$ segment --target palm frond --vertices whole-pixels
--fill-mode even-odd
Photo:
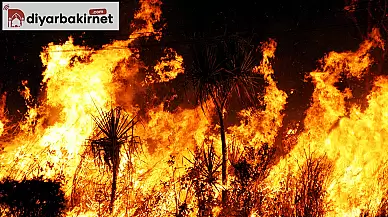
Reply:
[[[246,41],[240,38],[236,37],[232,37],[229,41],[225,42],[226,52],[229,57],[228,58],[229,61],[226,65],[227,70],[233,73],[231,80],[232,80],[230,87],[232,91],[236,92],[239,98],[246,97],[250,102],[254,102],[256,98],[255,93],[257,91],[257,87],[259,79],[259,76],[252,71],[259,63],[257,58],[257,54],[252,46]]]
[[[132,118],[121,109],[122,108],[117,107],[105,112],[99,109],[98,116],[92,116],[93,119],[96,125],[96,139],[91,140],[91,146],[95,159],[97,159],[105,164],[111,169],[115,168],[120,162],[120,150],[123,145],[129,142],[130,139],[132,139],[132,135],[128,135],[128,131],[134,128],[135,124],[137,123],[136,116]]]
[[[216,154],[213,141],[209,141],[209,144],[204,143],[202,147],[198,148],[193,155],[194,160],[190,160],[186,158],[192,165],[191,170],[196,174],[195,178],[217,189],[219,187],[217,186],[220,173],[221,161],[220,157]]]
[[[91,150],[97,163],[101,165],[107,165],[112,174],[111,199],[109,208],[111,213],[113,212],[113,207],[115,199],[117,184],[117,178],[121,157],[121,148],[124,146],[128,155],[129,152],[135,152],[139,147],[140,142],[137,142],[136,138],[133,134],[133,130],[136,123],[137,123],[136,116],[131,117],[123,111],[120,107],[115,107],[106,112],[97,108],[99,116],[91,116],[96,125],[96,132],[95,139],[91,139]],[[131,135],[129,133],[131,129]]]
[[[186,75],[194,88],[196,96],[196,101],[202,106],[207,100],[212,99],[213,101],[220,109],[224,107],[232,92],[236,92],[239,98],[245,97],[250,101],[254,101],[257,97],[254,95],[258,85],[258,76],[252,71],[259,63],[256,57],[254,47],[247,42],[237,37],[231,37],[228,39],[215,44],[203,44],[194,48],[194,60]]]
[[[218,51],[216,46],[211,45],[207,46],[198,48],[194,48],[195,57],[193,63],[192,67],[188,75],[191,83],[194,87],[196,95],[196,100],[202,105],[210,98],[211,94],[217,86],[219,82],[219,78],[221,70],[222,70],[221,66],[224,61],[219,57],[217,53]]]

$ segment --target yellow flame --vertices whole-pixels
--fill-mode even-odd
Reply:
[[[233,135],[245,141],[252,146],[259,146],[265,143],[272,145],[274,144],[276,136],[280,127],[282,126],[283,116],[282,112],[286,103],[287,96],[285,92],[277,88],[276,83],[273,79],[272,76],[274,72],[270,63],[270,58],[273,58],[276,48],[276,43],[274,40],[270,40],[262,45],[263,57],[261,64],[253,70],[263,75],[267,85],[265,89],[264,102],[263,102],[266,107],[263,111],[255,109],[242,110],[240,113],[241,125],[232,127],[229,128]]]
[[[4,125],[0,120],[0,137],[3,133],[4,131]]]
[[[163,51],[166,53],[166,56],[162,57],[154,67],[154,71],[157,72],[158,78],[155,79],[151,76],[147,76],[146,81],[148,83],[152,83],[167,82],[175,78],[179,74],[184,72],[184,69],[182,65],[183,63],[183,57],[179,55],[172,48],[168,48]]]
[[[311,106],[307,111],[307,115],[304,124],[305,130],[298,137],[298,144],[286,158],[282,159],[278,165],[272,170],[268,182],[275,183],[272,188],[277,189],[281,188],[280,183],[287,178],[289,172],[296,175],[307,154],[326,155],[333,163],[334,169],[327,181],[326,189],[329,193],[325,199],[327,204],[333,207],[332,211],[328,210],[326,216],[358,216],[364,209],[375,213],[386,190],[386,185],[378,178],[384,173],[387,156],[384,151],[385,143],[383,139],[386,135],[385,131],[386,127],[383,117],[386,112],[383,104],[386,100],[386,78],[380,78],[376,80],[374,89],[368,97],[368,108],[363,112],[356,104],[347,110],[346,99],[353,97],[347,89],[343,93],[335,87],[335,83],[339,81],[340,74],[344,72],[349,76],[360,78],[363,74],[367,73],[372,62],[369,51],[373,48],[382,46],[382,42],[379,37],[378,31],[374,30],[369,39],[362,44],[357,52],[348,52],[340,53],[332,52],[322,60],[323,65],[322,70],[311,73],[315,87]]]
[[[161,19],[160,1],[143,1],[134,19],[143,20],[143,26],[131,25],[136,28],[128,40],[116,41],[106,45],[100,50],[86,50],[74,44],[71,37],[62,45],[49,44],[40,55],[46,69],[43,73],[44,96],[40,102],[34,101],[26,82],[22,82],[23,89],[19,91],[24,98],[28,110],[23,120],[19,123],[20,133],[6,145],[5,152],[0,155],[1,178],[11,175],[15,179],[31,178],[36,175],[43,175],[47,178],[52,178],[63,175],[65,196],[74,200],[66,216],[97,216],[107,208],[106,195],[109,191],[111,176],[103,166],[96,165],[93,158],[87,150],[87,141],[95,130],[90,115],[98,115],[97,108],[108,109],[112,106],[123,105],[128,114],[135,114],[137,108],[132,102],[120,103],[129,100],[135,94],[129,91],[119,78],[133,79],[143,64],[133,57],[130,49],[109,49],[116,47],[127,47],[141,34],[149,36],[154,35],[160,40],[160,33],[155,33],[154,24]],[[384,46],[378,31],[374,29],[367,40],[354,52],[331,52],[321,60],[321,66],[310,74],[314,87],[310,106],[303,122],[304,129],[300,134],[293,128],[286,130],[286,139],[293,140],[292,144],[296,144],[290,152],[279,158],[271,169],[268,177],[256,185],[264,193],[262,216],[276,216],[300,210],[296,197],[302,192],[297,192],[308,172],[315,172],[309,179],[324,176],[322,199],[326,216],[358,216],[366,209],[375,214],[388,190],[385,178],[387,157],[386,151],[388,132],[388,78],[384,76],[375,78],[374,86],[367,98],[367,106],[363,110],[360,105],[349,103],[353,96],[350,88],[340,91],[336,85],[342,76],[354,79],[361,79],[370,72],[373,61],[371,51]],[[196,199],[187,192],[182,191],[178,196],[176,188],[185,189],[177,180],[185,173],[189,163],[182,158],[191,159],[194,148],[204,142],[207,136],[214,140],[218,152],[221,145],[213,126],[201,109],[190,109],[178,108],[173,112],[168,111],[161,105],[147,111],[141,124],[134,131],[142,140],[142,152],[136,156],[123,155],[118,176],[118,196],[113,216],[129,216],[136,213],[148,195],[163,194],[157,207],[149,207],[157,217],[171,214],[178,204],[186,199],[191,207],[195,207]],[[260,65],[253,70],[264,77],[266,84],[263,100],[264,110],[249,108],[239,112],[240,124],[228,128],[228,145],[234,136],[243,141],[241,149],[247,146],[258,148],[265,143],[276,148],[275,141],[283,124],[284,112],[288,94],[278,88],[273,77],[274,73],[270,61],[274,57],[277,44],[274,39],[262,44],[263,59]],[[170,48],[167,53],[173,53],[172,58],[162,57],[154,69],[160,77],[148,83],[169,81],[184,71],[182,66],[183,58]],[[7,122],[3,110],[0,114],[0,135],[8,130],[3,128]],[[312,171],[306,170],[307,163],[323,170]],[[174,167],[167,163],[173,155],[175,160]],[[212,212],[219,213],[223,210],[217,205]],[[258,216],[259,212],[254,211],[249,216]]]

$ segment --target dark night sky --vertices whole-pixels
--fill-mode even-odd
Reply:
[[[316,68],[316,62],[326,53],[333,50],[338,51],[356,49],[361,40],[355,24],[344,14],[344,1],[320,0],[308,1],[304,0],[284,1],[271,0],[267,1],[221,1],[217,0],[209,1],[167,0],[163,2],[163,22],[167,22],[167,28],[163,30],[167,35],[163,40],[186,40],[194,35],[217,36],[225,33],[230,34],[238,32],[247,36],[253,36],[253,42],[258,44],[270,37],[279,42],[275,62],[275,76],[279,83],[280,88],[287,90],[297,89],[297,93],[293,100],[304,100],[304,103],[308,102],[310,92],[305,90],[311,88],[311,84],[302,83],[304,74]],[[2,67],[0,75],[1,92],[7,91],[9,93],[8,104],[11,114],[24,103],[18,95],[17,89],[20,84],[21,80],[29,80],[33,94],[37,94],[41,78],[42,68],[39,55],[41,47],[53,41],[57,42],[66,40],[69,35],[78,36],[82,33],[60,32],[17,32],[13,31],[7,32],[1,31],[2,56]],[[128,35],[130,22],[137,5],[136,1],[121,1],[120,6],[121,30],[117,32],[87,32],[83,35],[87,45],[97,47],[114,39],[119,39]],[[176,47],[178,51],[183,48]]]

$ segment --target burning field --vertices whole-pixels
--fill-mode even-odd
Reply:
[[[278,88],[272,66],[277,46],[276,40],[270,39],[252,48],[237,38],[228,39],[223,45],[206,46],[197,52],[197,58],[187,63],[181,55],[171,48],[167,48],[156,65],[147,68],[139,56],[139,37],[146,35],[158,40],[164,36],[153,25],[161,19],[161,2],[142,0],[134,18],[142,24],[132,23],[133,31],[127,40],[117,40],[98,49],[89,49],[76,45],[71,37],[63,44],[50,44],[43,48],[40,57],[45,68],[41,85],[41,93],[38,100],[31,96],[28,81],[23,81],[19,91],[26,101],[27,111],[19,123],[10,122],[6,114],[6,94],[1,98],[0,129],[2,149],[0,156],[0,216],[58,216],[61,211],[66,216],[250,216],[387,216],[388,167],[388,77],[383,75],[375,76],[376,58],[386,46],[379,28],[372,29],[356,50],[340,53],[332,51],[323,56],[315,71],[310,72],[305,82],[312,82],[314,90],[303,120],[285,124],[284,120],[288,97],[292,94]],[[171,82],[179,77],[188,82],[197,104],[191,108],[180,106],[172,110],[165,109],[168,100],[143,110],[135,98],[140,92],[155,85]],[[250,104],[239,111],[235,125],[226,124],[229,107],[235,97]],[[351,85],[340,86],[346,81],[372,84],[356,97]],[[146,69],[153,71],[139,80],[139,74]],[[28,199],[18,202],[17,193]],[[31,190],[42,188],[43,194]]]

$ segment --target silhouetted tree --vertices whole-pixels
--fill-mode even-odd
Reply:
[[[36,179],[19,181],[7,179],[0,182],[0,214],[12,217],[57,217],[63,214],[65,207],[65,195],[61,188],[61,184],[59,181],[45,180],[41,177],[34,178]]]
[[[112,174],[111,199],[109,208],[112,213],[114,204],[117,185],[117,178],[121,157],[121,149],[124,145],[128,145],[127,150],[132,153],[136,151],[138,147],[138,142],[135,141],[137,137],[133,135],[133,130],[136,123],[135,117],[131,118],[121,108],[117,107],[106,112],[99,109],[99,116],[93,116],[93,120],[95,121],[97,128],[97,134],[94,136],[98,139],[91,139],[91,148],[97,162],[107,165]]]
[[[254,47],[244,40],[238,37],[233,36],[214,44],[197,45],[194,49],[194,59],[187,72],[188,80],[194,87],[197,102],[203,107],[208,100],[212,100],[219,119],[221,141],[222,143],[222,185],[227,186],[227,147],[225,134],[224,111],[233,93],[238,95],[242,100],[242,96],[250,100],[254,100],[257,96],[254,96],[256,83],[255,81],[257,76],[253,71],[254,67],[258,65],[254,53]],[[222,199],[224,206],[227,200],[227,194],[224,189]]]

